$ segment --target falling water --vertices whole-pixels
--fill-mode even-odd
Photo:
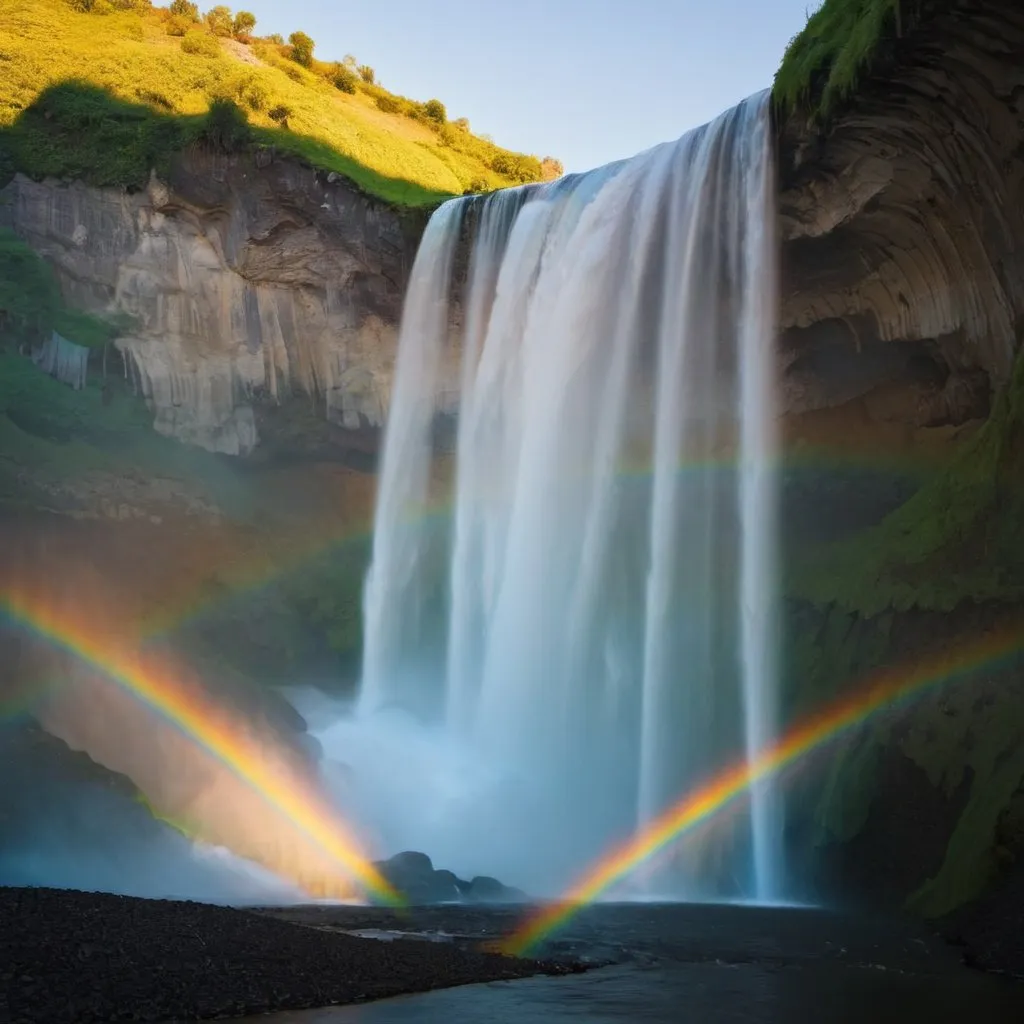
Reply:
[[[556,886],[610,841],[643,824],[720,767],[760,750],[775,734],[775,392],[772,356],[776,293],[772,159],[767,95],[752,98],[704,127],[628,161],[556,182],[446,203],[432,217],[417,257],[404,313],[395,383],[383,454],[372,563],[365,594],[366,633],[361,715],[407,712],[469,753],[472,775],[499,780],[486,795],[451,804],[442,828],[466,848],[490,854],[520,884]],[[658,869],[657,890],[695,897],[777,897],[780,884],[780,812],[772,786],[759,783],[742,818],[679,850]],[[451,515],[437,514],[438,482],[447,455],[434,443],[439,394],[458,380],[459,409]]]

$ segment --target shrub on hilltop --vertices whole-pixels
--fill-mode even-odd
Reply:
[[[445,106],[439,99],[429,99],[423,106],[423,112],[426,117],[437,124],[445,124],[447,120],[447,111]]]
[[[172,17],[180,17],[192,22],[199,22],[200,18],[198,5],[190,0],[171,0],[168,9]]]
[[[241,41],[246,41],[251,37],[257,22],[255,15],[247,11],[240,11],[235,14],[232,24],[232,33],[235,38]]]
[[[229,37],[233,34],[234,20],[231,10],[227,6],[219,5],[210,9],[205,16],[206,24],[214,35],[222,37]]]
[[[315,46],[314,40],[304,32],[296,31],[289,36],[289,42],[291,46],[291,58],[298,64],[306,68],[310,67],[313,61],[313,54]]]
[[[343,64],[337,62],[332,68],[330,75],[330,79],[336,88],[342,92],[349,94],[356,94],[359,79],[356,74]]]

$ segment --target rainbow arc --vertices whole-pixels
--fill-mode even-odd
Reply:
[[[645,828],[597,860],[565,894],[528,918],[501,944],[504,952],[525,956],[583,908],[595,902],[612,887],[666,848],[732,806],[747,793],[751,785],[781,771],[886,708],[983,668],[994,668],[1018,658],[1024,648],[1024,627],[1016,625],[992,632],[978,640],[911,665],[880,670],[845,695],[792,727],[779,741],[750,763],[745,761],[729,767],[667,809]]]

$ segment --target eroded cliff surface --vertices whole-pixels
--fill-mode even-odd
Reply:
[[[828,766],[790,806],[796,849],[815,848],[836,873],[828,894],[902,904],[938,918],[999,887],[1019,894],[1024,872],[1024,839],[1019,824],[1024,788],[1021,645],[1024,639],[1024,564],[1018,526],[1024,506],[1024,362],[1024,8],[1015,0],[909,0],[894,7],[915,17],[896,24],[852,95],[815,124],[796,111],[779,124],[784,387],[791,420],[836,412],[868,458],[882,463],[892,452],[878,441],[885,427],[952,438],[962,425],[984,423],[968,440],[947,447],[938,473],[886,518],[837,544],[815,546],[802,536],[790,550],[787,685],[796,703],[809,708],[835,695],[862,692],[877,678],[919,680],[921,691],[850,733],[830,755]],[[1008,935],[1020,896],[999,903]],[[926,671],[947,650],[949,666]]]
[[[796,414],[843,402],[859,402],[868,420],[928,426],[959,423],[987,415],[992,393],[1006,384],[1024,326],[1024,29],[1024,9],[1014,0],[918,4],[920,16],[910,32],[886,43],[887,54],[823,131],[794,113],[780,125],[780,211],[783,258],[782,353],[788,410]]]
[[[264,152],[230,156],[196,148],[181,156],[167,182],[154,179],[140,194],[17,177],[0,195],[0,217],[56,267],[69,300],[85,309],[130,314],[134,327],[116,343],[126,357],[125,366],[153,407],[157,431],[217,452],[246,455],[258,441],[254,406],[302,392],[315,398],[329,422],[350,431],[380,428],[386,415],[403,289],[416,245],[419,225],[339,179]]]

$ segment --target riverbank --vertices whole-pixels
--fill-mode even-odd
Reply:
[[[383,942],[323,930],[251,912],[199,903],[141,899],[67,890],[0,888],[0,1024],[81,1024],[117,1020],[158,1021],[234,1017],[291,1009],[353,1003],[442,987],[547,974],[565,974],[580,969],[571,964],[521,960],[448,944],[408,941]]]

